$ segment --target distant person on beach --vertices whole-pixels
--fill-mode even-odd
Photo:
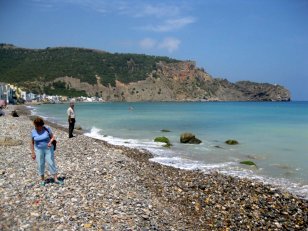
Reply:
[[[75,137],[73,135],[73,132],[76,120],[75,119],[74,103],[74,101],[70,101],[70,105],[68,109],[67,110],[68,119],[69,127],[69,138]]]
[[[0,109],[6,109],[7,105],[7,104],[5,100],[0,100]]]
[[[2,107],[0,107],[0,116],[5,116],[5,114],[3,110],[2,111]]]
[[[42,118],[36,117],[33,122],[35,127],[31,132],[31,136],[32,140],[31,141],[32,159],[37,161],[38,167],[38,171],[41,178],[40,186],[45,186],[45,179],[44,175],[45,169],[45,160],[49,167],[49,172],[54,178],[54,182],[62,185],[64,181],[60,181],[57,176],[57,169],[55,164],[54,155],[54,148],[52,142],[55,138],[50,128],[45,126],[44,127],[44,122]]]
[[[17,114],[16,110],[13,110],[11,113],[12,116],[15,117],[19,117],[18,112]]]

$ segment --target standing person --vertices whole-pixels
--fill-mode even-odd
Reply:
[[[37,160],[38,167],[38,171],[41,178],[40,186],[45,186],[45,179],[44,175],[45,169],[45,160],[48,164],[50,173],[54,178],[54,182],[62,185],[64,181],[60,181],[57,176],[57,169],[55,164],[54,155],[54,148],[52,142],[55,138],[50,128],[45,126],[44,127],[44,122],[42,118],[36,117],[33,122],[35,127],[31,133],[32,140],[31,141],[31,146],[32,154],[31,156],[33,160]]]
[[[67,110],[68,119],[69,127],[69,138],[75,137],[73,135],[73,132],[76,120],[75,119],[74,103],[74,101],[70,101],[70,105],[68,109]]]
[[[4,110],[3,112],[2,110],[2,106],[0,106],[0,116],[5,116]]]

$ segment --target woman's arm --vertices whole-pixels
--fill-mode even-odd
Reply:
[[[47,128],[49,132],[50,140],[48,144],[48,147],[51,147],[53,140],[55,140],[55,137],[53,133],[49,127]]]
[[[55,137],[52,133],[50,134],[51,138],[48,144],[48,147],[51,147],[53,139],[54,141],[55,139]]]

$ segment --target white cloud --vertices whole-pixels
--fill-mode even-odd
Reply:
[[[29,0],[35,3],[46,4],[53,6],[64,4],[68,4],[75,5],[103,13],[119,14],[126,15],[133,17],[149,17],[166,18],[175,17],[181,15],[184,10],[186,10],[188,5],[191,5],[191,3],[186,3],[186,1],[176,2],[171,1],[146,3],[146,1],[142,0],[129,0],[131,1],[123,0]]]
[[[162,49],[166,50],[170,53],[171,53],[178,49],[181,42],[179,39],[171,37],[167,37],[160,41],[150,38],[146,38],[139,41],[138,44],[142,49],[147,49],[145,50],[154,49]]]
[[[183,17],[185,18],[171,19],[167,20],[162,24],[155,26],[148,26],[144,27],[144,29],[156,32],[166,32],[179,29],[195,22],[196,20],[195,18],[191,17]]]
[[[150,22],[148,25],[139,27],[137,28],[140,29],[156,32],[167,32],[176,30],[184,27],[195,22],[196,22],[196,18],[188,16],[183,16],[184,13],[191,4],[185,1],[177,2],[170,1],[164,2],[145,3],[143,0],[131,0],[129,1],[121,0],[52,0],[32,0],[35,4],[47,7],[53,7],[58,6],[62,4],[69,4],[78,6],[82,8],[87,9],[101,13],[105,15],[125,15],[126,17],[143,18]]]
[[[55,6],[54,2],[50,2],[43,0],[31,0],[33,1],[29,3],[31,3],[37,7],[39,7],[44,10],[54,8]]]
[[[91,11],[95,11],[103,14],[112,13],[112,14],[116,13],[120,13],[124,11],[128,8],[130,8],[130,7],[128,3],[122,0],[112,0],[114,1],[106,0],[30,0],[34,3],[40,6],[44,6],[44,5],[48,4],[53,7],[62,5],[67,4],[78,6],[85,9],[90,9]]]
[[[158,48],[165,49],[167,49],[168,52],[171,53],[179,48],[179,46],[181,42],[179,39],[170,37],[166,37],[168,38],[165,38],[162,42],[158,44]]]
[[[159,4],[153,5],[150,4],[146,5],[142,5],[134,9],[135,13],[134,16],[137,17],[151,17],[153,16],[158,18],[165,17],[175,17],[173,16],[179,15],[181,10],[179,6],[163,4]]]
[[[178,3],[177,4],[169,3],[153,3],[149,4],[142,0],[132,0],[128,1],[124,0],[66,0],[31,0],[37,2],[45,2],[45,3],[49,2],[55,4],[68,3],[74,5],[78,5],[82,7],[86,8],[103,13],[107,13],[127,15],[133,17],[169,17],[178,15],[183,8],[185,8]]]
[[[156,44],[157,46],[157,41],[153,39],[149,38],[146,38],[142,40],[139,43],[140,47],[144,49],[151,49],[155,48]]]

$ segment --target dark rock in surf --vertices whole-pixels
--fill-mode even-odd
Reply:
[[[183,143],[195,144],[199,144],[203,142],[200,139],[196,138],[194,134],[190,133],[182,133],[180,137],[180,142]]]

